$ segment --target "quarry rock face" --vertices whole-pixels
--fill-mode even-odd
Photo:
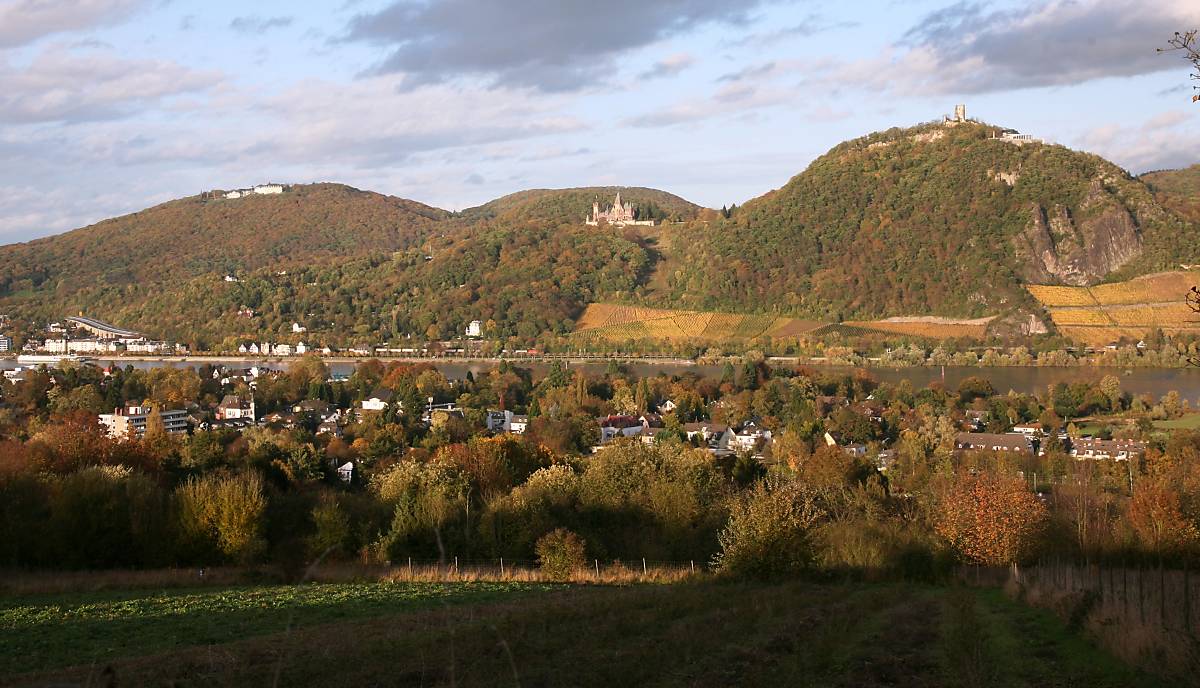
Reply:
[[[1058,204],[1048,208],[1037,206],[1031,208],[1029,225],[1015,239],[1015,249],[1022,268],[1022,276],[1031,283],[1082,286],[1094,284],[1140,255],[1142,251],[1141,232],[1132,214],[1097,180],[1092,185],[1084,202],[1074,211]]]

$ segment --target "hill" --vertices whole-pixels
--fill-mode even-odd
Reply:
[[[1196,284],[1200,275],[1191,271],[1173,271],[1144,276],[1127,281],[1107,283],[1091,287],[1030,286],[1029,290],[1047,310],[1060,333],[1077,342],[1093,346],[1102,346],[1123,340],[1136,341],[1150,336],[1156,329],[1168,334],[1200,335],[1200,319],[1184,301],[1184,295]]]
[[[1156,195],[1160,202],[1179,213],[1200,222],[1200,163],[1184,169],[1158,171],[1144,174],[1140,178]]]
[[[0,248],[0,312],[14,317],[14,332],[78,311],[200,348],[235,349],[239,339],[290,338],[293,321],[306,325],[309,339],[336,345],[458,337],[472,319],[484,322],[486,338],[567,345],[590,303],[661,308],[673,314],[646,324],[618,323],[585,338],[596,341],[670,330],[669,340],[690,339],[707,317],[702,336],[743,341],[782,332],[811,335],[818,323],[845,323],[853,330],[930,338],[1019,331],[1036,318],[1051,320],[1026,285],[1090,286],[1200,262],[1200,223],[1181,213],[1200,169],[1136,177],[1096,156],[1053,145],[997,140],[1003,129],[976,122],[934,123],[872,134],[836,146],[783,186],[724,216],[666,192],[634,186],[526,190],[456,213],[336,184],[296,186],[281,195],[225,199],[220,193],[190,197],[46,239]],[[640,217],[659,219],[659,227],[584,226],[593,202],[607,208],[618,191]],[[804,324],[779,330],[775,322]]]
[[[1022,286],[1026,283],[1088,285],[1113,277],[1130,276],[1196,260],[1198,228],[1163,206],[1143,183],[1101,158],[1054,145],[996,140],[1000,128],[969,122],[951,126],[935,123],[877,133],[838,145],[781,188],[745,204],[728,219],[715,221],[701,237],[680,233],[669,239],[674,267],[656,296],[663,302],[686,308],[771,312],[834,320],[923,314],[975,318],[1037,308]]]
[[[473,221],[498,219],[513,222],[541,221],[556,224],[580,224],[591,211],[593,203],[599,203],[603,209],[610,205],[618,192],[622,195],[623,202],[631,202],[640,219],[671,220],[688,220],[696,217],[700,207],[675,195],[660,190],[638,187],[585,187],[558,190],[544,189],[527,190],[505,196],[478,207],[467,209],[461,213],[462,217]]]

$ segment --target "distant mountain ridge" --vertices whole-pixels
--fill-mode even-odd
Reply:
[[[1092,284],[1200,262],[1200,226],[1188,210],[1198,197],[1189,171],[1133,177],[1100,157],[1054,145],[996,140],[1000,127],[969,121],[953,125],[933,123],[871,134],[836,146],[783,186],[724,215],[663,191],[636,186],[525,190],[455,214],[412,201],[332,184],[296,185],[283,194],[235,199],[190,197],[46,239],[0,247],[0,312],[14,317],[17,328],[77,311],[205,348],[227,347],[241,338],[289,338],[293,321],[306,325],[310,339],[342,344],[460,336],[467,322],[481,320],[488,338],[551,342],[568,334],[588,304],[601,301],[667,308],[761,314],[839,322],[899,316],[1002,317],[996,323],[1048,320],[1024,284]],[[655,228],[588,227],[582,223],[595,202],[606,208],[618,191],[642,217],[670,220]]]

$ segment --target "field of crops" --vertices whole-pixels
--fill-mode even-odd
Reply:
[[[0,598],[0,677],[22,672],[107,661],[114,658],[149,654],[189,646],[224,643],[243,638],[280,632],[287,629],[335,621],[374,617],[396,612],[454,604],[492,601],[555,587],[537,584],[510,583],[348,583],[214,589],[199,589],[164,592],[100,592],[8,598]]]
[[[825,323],[767,315],[751,315],[647,308],[614,304],[590,304],[577,322],[575,336],[614,342],[642,339],[673,341],[690,340],[716,341],[753,339],[761,336],[782,337],[798,337],[822,327]]]
[[[1088,346],[1102,346],[1125,339],[1136,340],[1145,337],[1150,330],[1159,329],[1169,332],[1183,332],[1200,333],[1200,315],[1193,313],[1183,300],[1191,287],[1200,281],[1200,274],[1187,271],[1178,271],[1145,276],[1124,282],[1085,287],[1029,286],[1028,290],[1047,310],[1061,334]]]

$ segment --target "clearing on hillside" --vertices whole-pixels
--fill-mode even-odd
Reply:
[[[1103,284],[1092,287],[1073,287],[1029,285],[1028,290],[1047,310],[1059,331],[1066,337],[1089,346],[1103,346],[1124,340],[1136,340],[1144,337],[1152,330],[1159,329],[1168,334],[1200,334],[1200,317],[1187,306],[1184,298],[1192,286],[1200,282],[1200,274],[1190,271],[1175,271],[1144,276],[1123,282]]]
[[[966,320],[926,316],[897,317],[876,321],[848,321],[842,324],[851,328],[939,340],[959,338],[983,339],[986,335],[988,325],[996,318],[992,317]]]

